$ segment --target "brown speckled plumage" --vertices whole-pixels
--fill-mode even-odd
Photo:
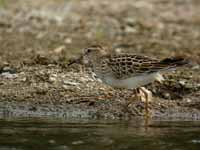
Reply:
[[[107,83],[112,85],[116,85],[112,82],[117,82],[118,80],[120,84],[121,81],[126,82],[122,84],[129,84],[129,79],[133,79],[132,82],[137,84],[134,80],[137,81],[138,79],[140,80],[140,84],[138,83],[138,86],[147,84],[157,79],[162,78],[162,75],[159,73],[163,73],[171,69],[187,64],[187,62],[185,59],[178,57],[174,57],[168,58],[161,60],[139,55],[123,53],[119,54],[113,54],[115,55],[108,53],[103,47],[96,45],[98,46],[93,46],[85,49],[84,55],[86,56],[94,71],[97,75],[100,78]],[[144,77],[144,83],[142,83],[142,77]],[[137,85],[133,86],[132,87],[137,87]],[[117,86],[121,86],[119,85],[117,84]],[[131,87],[130,85],[128,86]]]
[[[184,64],[184,60],[183,59],[173,58],[169,58],[162,60],[155,59],[145,56],[130,54],[117,54],[119,55],[110,56],[106,56],[109,58],[107,62],[109,67],[110,67],[117,78],[122,79],[127,78],[131,76],[136,76],[142,74],[147,74],[155,72],[167,70],[171,68],[174,68],[180,65],[182,65]],[[166,62],[168,61],[164,61],[168,59],[170,61]]]

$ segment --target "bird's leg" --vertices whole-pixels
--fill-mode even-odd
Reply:
[[[147,118],[149,115],[149,107],[148,109],[149,106],[148,105],[151,100],[152,102],[152,95],[151,91],[150,91],[143,87],[140,87],[139,89],[141,96],[141,100],[145,102],[145,113]]]
[[[141,92],[139,88],[138,88],[134,90],[136,91],[135,92],[134,99],[142,101],[144,101],[144,93]]]
[[[152,100],[152,92],[147,89],[144,87],[140,87],[139,90],[142,95],[142,92],[144,96],[145,94],[145,99],[149,99],[148,100],[150,103]],[[142,100],[143,100],[143,99],[142,98]],[[145,100],[145,101],[146,101],[147,100]]]
[[[145,116],[148,117],[149,113],[149,107],[148,109],[149,105],[148,107],[150,101],[152,101],[152,95],[151,91],[150,91],[143,87],[142,87],[135,89],[135,94],[134,99],[140,100],[141,101],[145,103]]]

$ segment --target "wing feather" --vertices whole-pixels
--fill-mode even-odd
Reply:
[[[152,58],[145,56],[130,54],[120,54],[116,55],[113,55],[109,57],[109,64],[108,64],[114,74],[118,79],[122,79],[135,76],[157,72],[164,70],[165,70],[176,67],[176,65],[172,63]]]

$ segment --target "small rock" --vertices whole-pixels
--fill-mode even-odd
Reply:
[[[56,80],[56,78],[51,76],[49,78],[50,83],[51,82],[55,82]]]
[[[126,26],[125,31],[127,33],[136,33],[138,31],[134,28],[129,26]]]
[[[57,74],[51,74],[49,78],[50,83],[51,82],[55,82],[57,79]]]
[[[129,18],[131,17],[125,19],[126,24],[131,25],[132,25],[132,26],[136,24],[138,22],[133,18]]]
[[[196,65],[191,68],[194,70],[196,70],[200,69],[200,65]]]
[[[76,82],[72,82],[70,81],[65,80],[62,82],[66,85],[76,86],[80,84]]]
[[[2,72],[0,76],[4,77],[2,78],[12,79],[17,78],[17,74],[12,74],[8,72],[3,72],[3,74]]]
[[[79,145],[84,143],[84,142],[80,140],[78,141],[73,141],[72,144],[75,145]]]
[[[16,70],[8,66],[7,66],[3,67],[3,68],[1,72],[8,72],[14,74],[16,73]]]
[[[171,97],[169,93],[163,93],[164,98],[169,99],[171,98],[169,97]]]
[[[48,143],[53,144],[57,143],[56,142],[56,141],[52,139],[48,141]]]
[[[55,49],[54,50],[55,53],[61,53],[66,47],[63,45],[60,46]]]
[[[67,90],[71,88],[70,87],[66,85],[62,85],[63,89]]]
[[[199,143],[200,143],[200,140],[192,140],[191,142],[196,144]]]
[[[66,38],[64,42],[67,44],[71,44],[72,43],[72,39],[70,38]]]
[[[19,80],[23,82],[24,82],[28,79],[25,77],[24,77]]]
[[[186,84],[186,81],[182,80],[178,82],[183,86]]]
[[[65,145],[60,145],[62,146],[58,146],[52,149],[59,150],[70,150],[70,148],[69,147]]]
[[[190,103],[191,101],[192,100],[188,98],[187,97],[186,102]]]

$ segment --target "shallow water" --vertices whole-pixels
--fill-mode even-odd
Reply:
[[[30,118],[28,119],[0,119],[0,150],[21,150],[28,149],[47,150],[45,149],[54,150],[113,150],[137,150],[141,149],[156,150],[195,150],[200,148],[200,122],[196,121],[149,121],[147,126],[142,120],[122,121],[103,121],[73,120],[69,120],[43,119]]]

